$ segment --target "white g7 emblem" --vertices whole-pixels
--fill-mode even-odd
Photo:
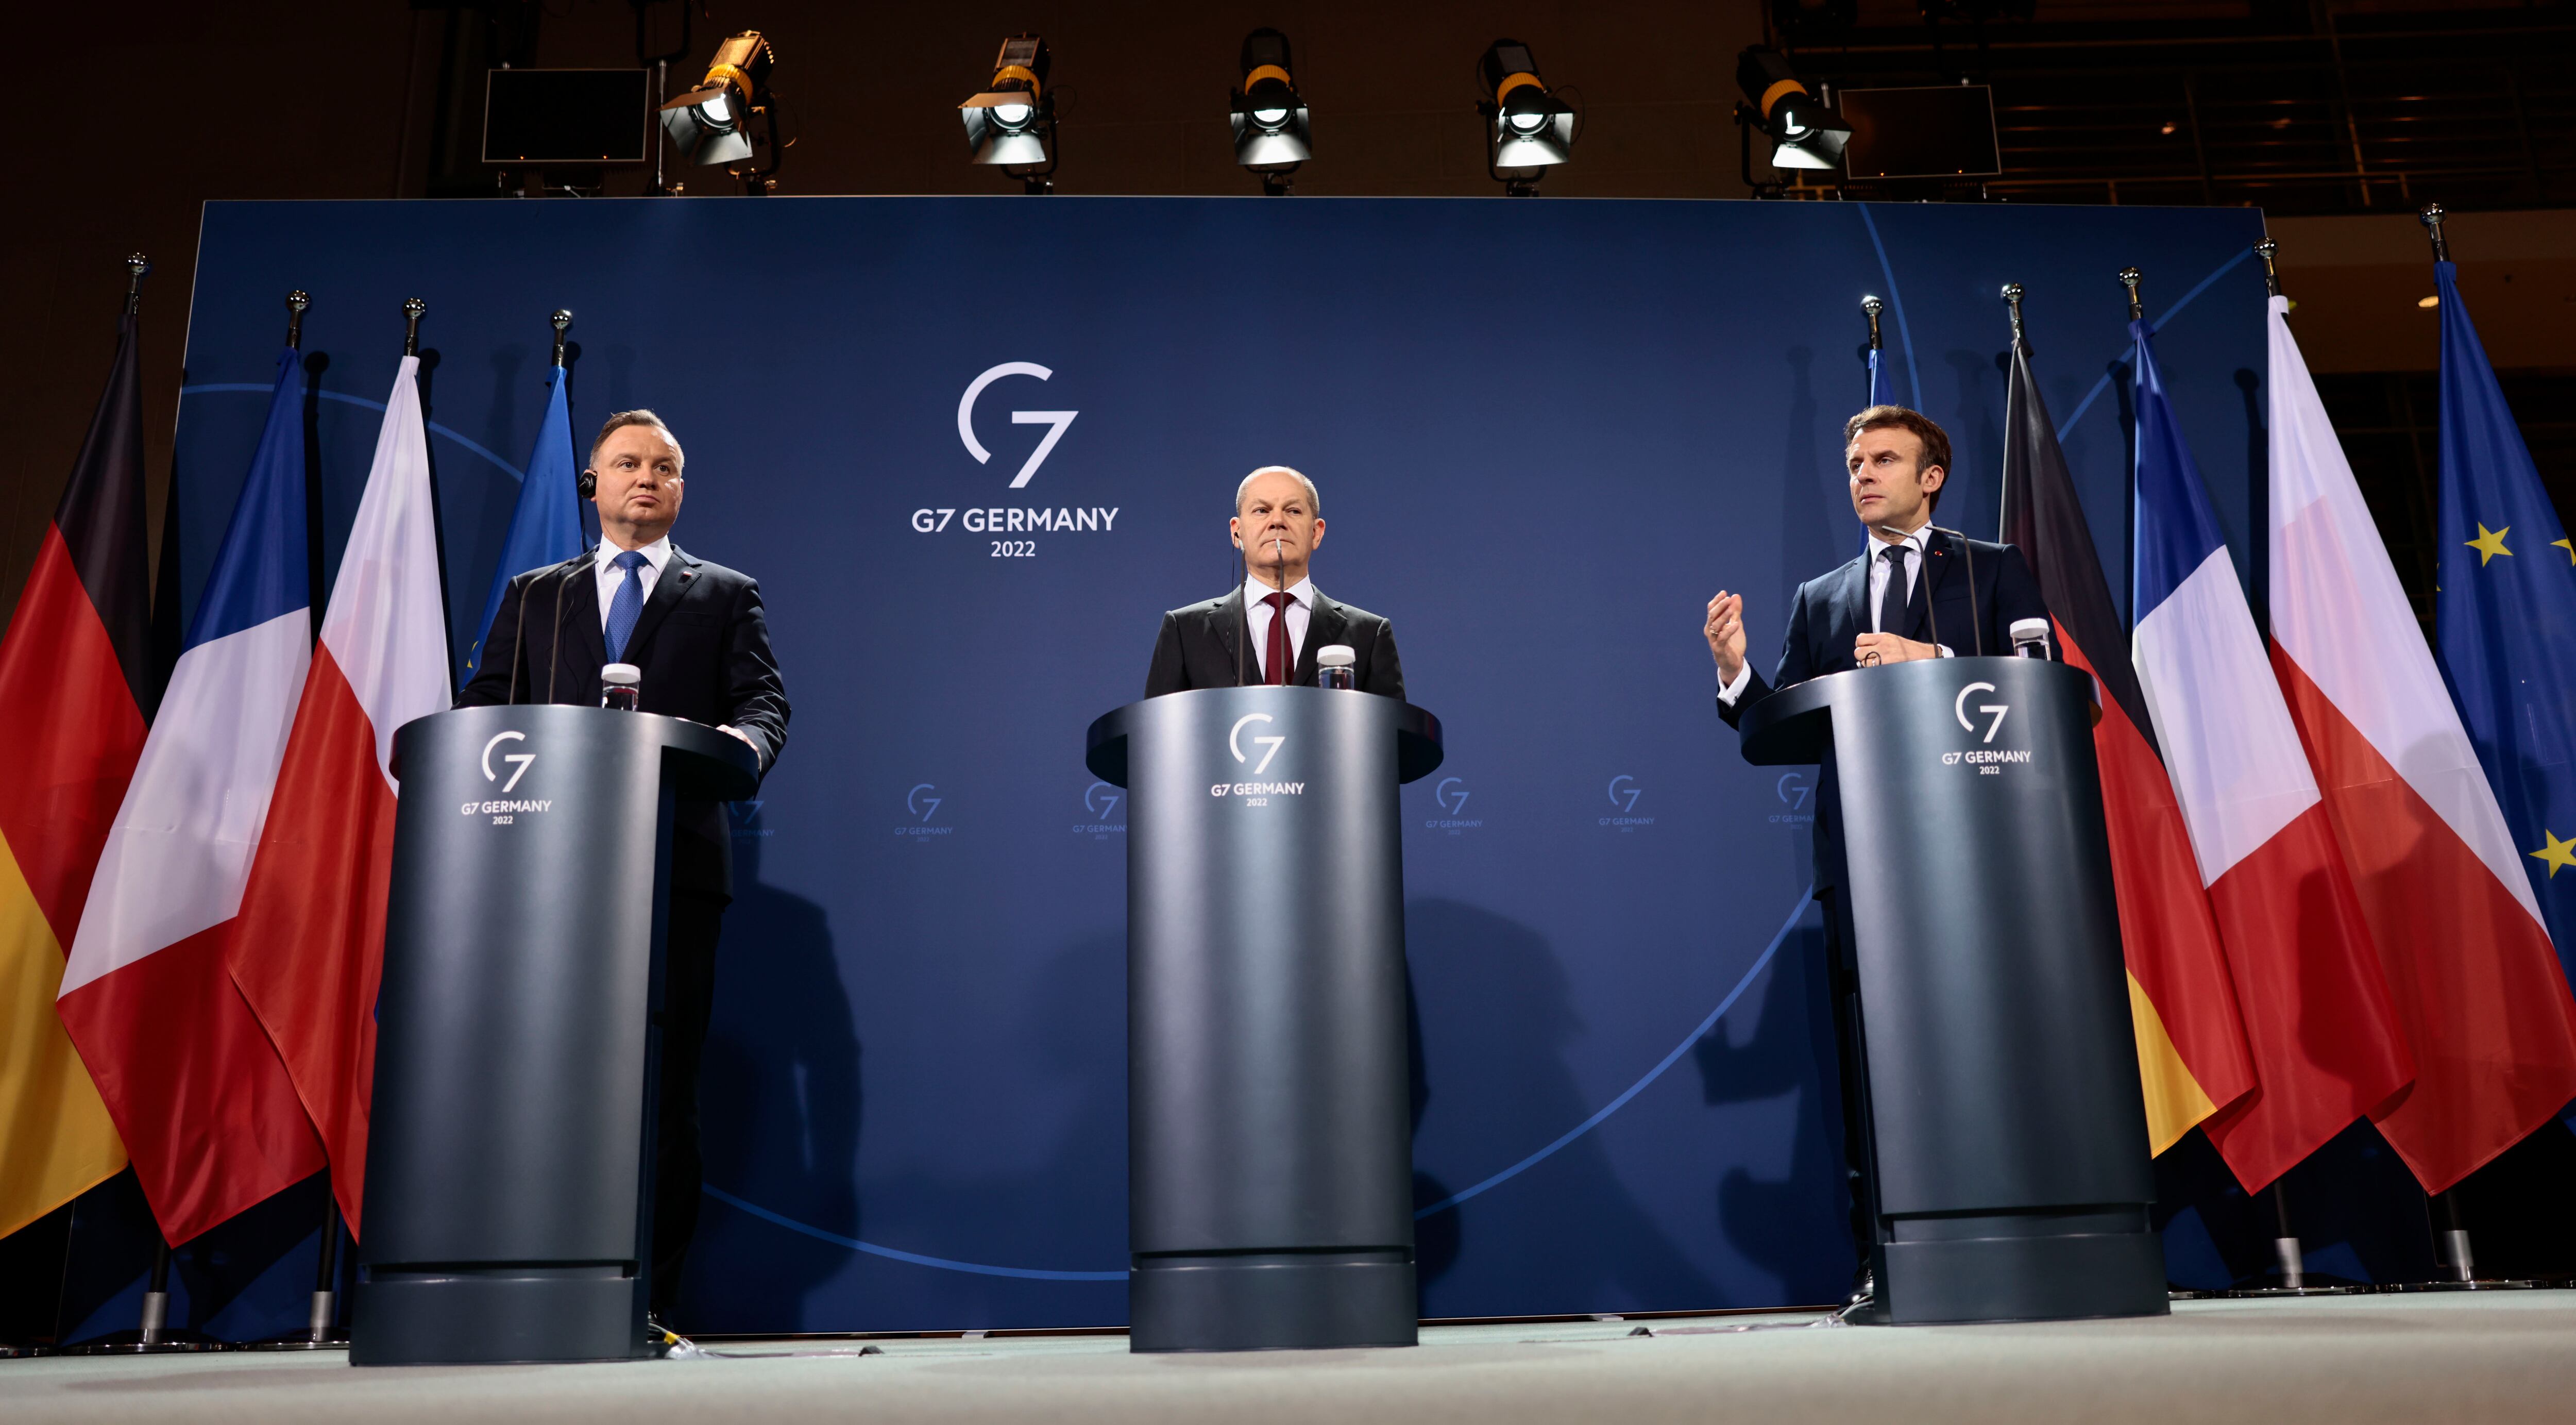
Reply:
[[[1238,763],[1246,761],[1246,755],[1240,746],[1240,734],[1245,727],[1253,722],[1268,723],[1274,720],[1271,715],[1256,713],[1242,716],[1229,732],[1229,750]],[[1282,736],[1257,736],[1251,740],[1257,745],[1266,749],[1259,763],[1253,769],[1253,776],[1262,775],[1286,739]]]
[[[492,753],[501,742],[514,740],[525,741],[525,733],[517,731],[504,731],[489,740],[482,752],[481,769],[488,781],[499,780],[492,764]],[[508,781],[500,790],[505,794],[513,790],[535,759],[534,752],[504,754],[502,761],[516,765]]]
[[[1976,682],[1963,687],[1954,702],[1954,712],[1961,726],[1972,733],[1977,729],[1969,717],[1965,699],[1977,691],[1995,692],[1996,688],[1992,683]],[[1992,718],[1981,741],[1990,745],[2008,711],[2008,704],[1980,704],[1975,709],[1979,714],[1992,714]]]
[[[991,455],[977,440],[971,419],[976,401],[988,385],[1004,376],[1027,375],[1045,381],[1053,374],[1048,368],[1029,362],[1009,362],[992,367],[975,378],[966,389],[957,408],[957,428],[965,448],[979,464],[988,463]],[[1011,481],[1009,488],[1024,488],[1079,413],[1075,411],[1013,411],[1013,424],[1043,424],[1052,426]]]

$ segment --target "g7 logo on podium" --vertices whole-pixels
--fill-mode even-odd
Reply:
[[[973,428],[973,412],[978,399],[988,385],[1006,376],[1031,376],[1044,382],[1052,377],[1051,369],[1029,362],[1006,362],[985,370],[968,385],[957,408],[957,429],[964,447],[978,464],[990,463],[991,453],[979,443]],[[1045,411],[1021,410],[1010,413],[1014,425],[1044,424],[1051,427],[1009,483],[1009,489],[1024,488],[1079,413],[1075,411]]]
[[[497,734],[486,743],[481,755],[481,770],[488,781],[498,781],[498,776],[492,764],[492,753],[504,741],[525,741],[525,733],[513,730]],[[515,765],[507,783],[499,789],[505,795],[514,789],[535,759],[533,751],[504,754],[502,761]]]
[[[1961,689],[1954,702],[1954,713],[1963,729],[1974,732],[1977,727],[1968,716],[1967,698],[1978,691],[1997,692],[1995,685],[1983,681],[1972,683]],[[1981,740],[1984,744],[1991,744],[2009,710],[2009,705],[1997,703],[1979,704],[1974,710],[1981,714],[1991,714],[1991,719]]]
[[[1228,742],[1230,753],[1238,763],[1247,762],[1247,756],[1241,745],[1241,733],[1246,726],[1256,722],[1268,724],[1274,720],[1271,714],[1252,713],[1239,718],[1230,730]],[[1253,767],[1252,775],[1258,777],[1265,773],[1272,760],[1286,740],[1284,736],[1257,736],[1252,739],[1255,745],[1265,749],[1258,764]]]

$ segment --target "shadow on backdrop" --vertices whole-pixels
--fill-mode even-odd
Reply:
[[[1779,1278],[1789,1301],[1838,1301],[1847,1287],[1848,1253],[1819,1252],[1816,1244],[1849,1242],[1850,1193],[1843,1150],[1841,1105],[1822,909],[1810,902],[1768,969],[1758,1017],[1749,1037],[1738,1047],[1724,1020],[1693,1048],[1706,1103],[1743,1104],[1794,1094],[1819,1110],[1797,1112],[1785,1179],[1759,1180],[1741,1167],[1731,1169],[1715,1188],[1715,1206],[1725,1237],[1738,1253]]]
[[[1439,1041],[1435,1058],[1455,1090],[1448,1096],[1417,1067],[1414,1093],[1436,1141],[1525,1142],[1533,1150],[1598,1109],[1563,1061],[1566,1048],[1580,1030],[1571,983],[1554,948],[1532,928],[1476,906],[1442,898],[1408,903],[1406,915],[1408,958],[1421,1009],[1419,1041]],[[1485,1315],[1612,1312],[1728,1300],[1661,1229],[1622,1183],[1595,1130],[1482,1197],[1416,1221],[1426,1314],[1446,1315],[1440,1301],[1466,1275],[1455,1268],[1467,1227],[1460,1215],[1502,1211],[1547,1229],[1520,1231],[1511,1254],[1484,1253],[1487,1274],[1508,1263],[1511,1278],[1474,1284]]]
[[[856,1162],[862,1108],[859,1042],[826,915],[821,906],[761,881],[761,850],[770,831],[760,823],[758,801],[728,806],[734,837],[736,897],[727,911],[718,959],[712,1021],[701,1073],[702,1139],[707,1181],[740,1192],[755,1184],[762,1207],[849,1238],[860,1236]],[[790,1304],[841,1270],[846,1250],[777,1229],[710,1199],[703,1202],[677,1327],[714,1331],[796,1330]]]

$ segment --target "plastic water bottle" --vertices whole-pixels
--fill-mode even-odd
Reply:
[[[1355,651],[1347,645],[1328,645],[1319,649],[1316,658],[1318,669],[1317,686],[1330,689],[1351,690],[1355,688]]]
[[[601,671],[603,689],[601,706],[611,709],[631,712],[640,710],[640,670],[637,666],[621,662],[605,665]]]
[[[2028,618],[2013,622],[2009,629],[2016,657],[2046,660],[2050,657],[2049,639],[2050,625],[2048,619]]]

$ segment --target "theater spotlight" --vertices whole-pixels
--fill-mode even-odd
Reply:
[[[1307,108],[1293,85],[1289,42],[1280,31],[1263,27],[1248,34],[1241,49],[1242,84],[1231,94],[1231,118],[1237,162],[1261,177],[1265,195],[1284,195],[1292,193],[1291,174],[1311,156]]]
[[[959,105],[973,164],[1001,166],[1007,174],[1021,178],[1028,194],[1049,193],[1056,160],[1053,99],[1044,91],[1050,66],[1050,54],[1041,36],[1023,35],[1004,39],[987,89]]]
[[[731,164],[750,158],[755,150],[750,126],[755,117],[767,118],[767,82],[774,58],[769,44],[759,31],[744,31],[722,42],[700,86],[665,103],[658,112],[662,127],[682,160],[702,165]]]
[[[1776,169],[1832,169],[1838,166],[1852,130],[1836,114],[1812,97],[1784,55],[1769,46],[1751,46],[1740,53],[1737,75],[1739,85],[1754,110],[1750,118],[1774,143],[1770,164]]]
[[[1533,196],[1544,167],[1568,162],[1577,126],[1575,113],[1540,79],[1530,50],[1515,39],[1499,39],[1488,48],[1479,66],[1483,92],[1492,96],[1478,106],[1491,125],[1489,172],[1513,196]],[[1522,170],[1507,176],[1505,169]]]

